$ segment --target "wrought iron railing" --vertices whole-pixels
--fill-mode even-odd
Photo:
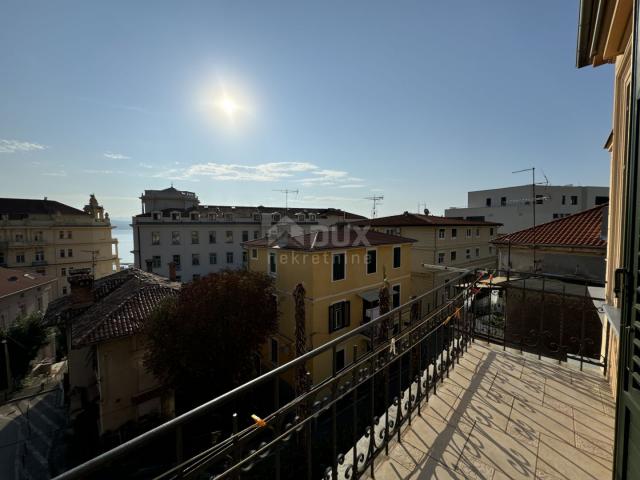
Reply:
[[[538,273],[507,271],[496,271],[488,278],[482,281],[474,292],[473,313],[474,336],[495,343],[536,354],[539,359],[543,356],[555,358],[560,362],[574,361],[579,363],[581,370],[585,363],[606,367],[608,352],[602,349],[602,339],[603,325],[600,316],[602,299],[597,285],[588,279],[577,276],[567,276]],[[610,336],[608,322],[604,329],[606,337]]]
[[[483,274],[468,272],[295,359],[58,476],[57,480],[99,478],[244,478],[359,478],[368,468],[372,471],[375,458],[388,449],[389,442],[400,435],[400,430],[436,391],[438,386],[455,366],[473,338],[473,295]],[[337,363],[337,352],[348,348],[345,365]],[[321,376],[321,365],[329,366],[327,375]]]

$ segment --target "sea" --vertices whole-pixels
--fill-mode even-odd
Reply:
[[[133,264],[134,258],[132,251],[134,247],[133,236],[133,230],[130,225],[131,220],[121,219],[111,219],[111,224],[116,227],[112,232],[113,237],[118,239],[118,250],[121,264]]]

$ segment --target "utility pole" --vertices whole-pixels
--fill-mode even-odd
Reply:
[[[282,189],[278,190],[273,190],[282,193],[284,193],[285,197],[285,213],[288,217],[288,195],[291,193],[295,193],[296,195],[299,193],[298,189],[294,190],[285,189]]]
[[[365,197],[366,200],[368,200],[372,201],[372,214],[371,219],[375,218],[377,213],[377,206],[382,203],[381,202],[384,198],[383,194],[378,196],[374,195],[370,197]]]
[[[536,194],[535,169],[535,166],[530,168],[524,169],[512,172],[513,173],[519,173],[531,171],[532,173],[532,185],[531,183],[532,191],[532,206],[533,228],[532,232],[533,234],[533,271],[536,272],[536,205],[537,201]]]

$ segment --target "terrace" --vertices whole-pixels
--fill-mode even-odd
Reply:
[[[598,317],[598,299],[592,299],[588,285],[576,285],[576,279],[527,274],[504,277],[469,272],[235,389],[60,475],[58,479],[93,478],[308,478],[472,478],[496,480],[510,478],[610,479],[612,466],[614,403],[605,377],[610,330]],[[314,361],[334,362],[330,375],[311,384],[309,372]],[[341,369],[336,368],[336,351],[341,348],[353,349],[352,362]],[[366,351],[357,350],[363,336],[368,339]]]

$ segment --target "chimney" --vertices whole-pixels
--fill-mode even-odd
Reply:
[[[70,269],[67,279],[71,287],[71,293],[70,295],[72,307],[82,307],[91,305],[94,301],[93,292],[93,276],[90,268]]]
[[[170,281],[175,282],[176,280],[176,266],[175,262],[171,262],[167,265],[169,265],[169,277]]]

